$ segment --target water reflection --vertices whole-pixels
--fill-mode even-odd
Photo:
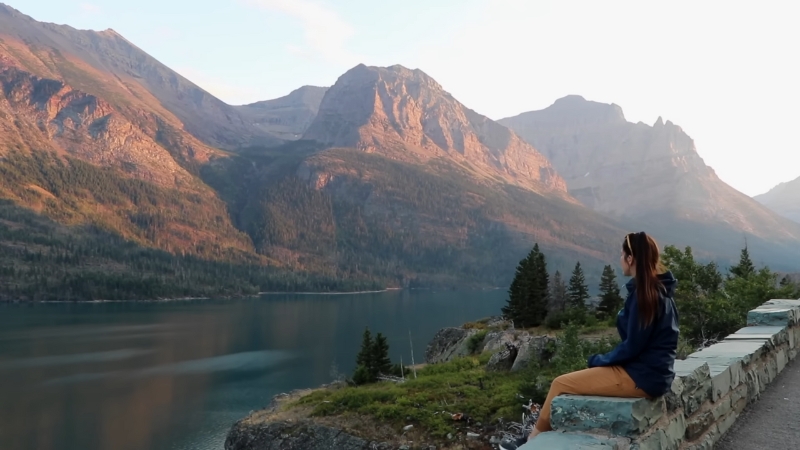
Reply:
[[[462,293],[406,292],[357,295],[282,295],[232,301],[203,301],[164,303],[109,303],[0,306],[0,449],[61,449],[220,449],[229,425],[250,411],[265,406],[274,394],[328,382],[331,365],[335,361],[342,371],[351,371],[364,326],[387,334],[393,358],[409,361],[408,331],[413,334],[417,361],[423,358],[425,345],[437,329],[497,313],[504,299],[502,291]]]

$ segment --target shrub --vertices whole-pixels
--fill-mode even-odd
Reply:
[[[468,338],[467,343],[467,348],[470,354],[475,354],[479,349],[485,338],[487,334],[487,330],[483,329],[483,330],[479,331]]]
[[[551,329],[558,330],[563,328],[566,324],[571,323],[579,326],[587,324],[588,318],[589,316],[583,308],[575,307],[570,307],[564,311],[550,314],[546,320],[546,326]],[[597,320],[592,317],[594,319],[593,323],[596,324]]]

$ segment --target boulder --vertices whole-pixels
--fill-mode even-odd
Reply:
[[[552,355],[552,345],[555,344],[555,338],[547,336],[528,336],[522,338],[519,347],[517,356],[511,368],[512,372],[521,370],[526,368],[533,359],[548,360]]]
[[[454,358],[468,355],[469,351],[467,347],[467,339],[478,332],[478,330],[452,327],[442,329],[435,335],[426,348],[425,357],[425,363],[432,364],[446,362]]]
[[[518,353],[518,347],[510,343],[506,343],[505,349],[498,351],[492,355],[486,366],[486,370],[491,371],[509,371],[513,365]]]

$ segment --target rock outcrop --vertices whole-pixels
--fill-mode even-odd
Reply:
[[[249,426],[242,420],[233,425],[225,441],[225,450],[372,450],[376,449],[387,450],[393,447],[378,443],[370,442],[344,432],[339,429],[322,425],[311,420],[303,420],[295,422],[282,422],[261,423]]]
[[[19,143],[19,147],[65,152],[97,165],[116,168],[139,179],[167,187],[188,186],[191,182],[191,176],[157,140],[162,127],[168,126],[156,116],[142,111],[138,112],[138,123],[131,122],[126,115],[103,99],[76,89],[61,80],[41,78],[12,66],[7,61],[0,61],[0,114],[7,118],[14,117],[13,121],[0,120],[0,125],[4,130],[2,140]],[[183,151],[185,159],[206,160],[214,152],[198,142],[190,143],[182,148],[176,146],[175,151]],[[11,146],[1,146],[0,153],[7,151]]]
[[[505,127],[467,108],[450,95],[433,79],[420,70],[411,70],[398,65],[384,68],[359,65],[342,75],[326,93],[316,118],[304,135],[304,139],[316,140],[330,146],[353,147],[369,152],[379,153],[398,160],[414,163],[424,163],[440,158],[457,163],[477,177],[488,180],[499,179],[543,193],[557,194],[567,199],[566,185],[544,156]]]
[[[469,355],[471,348],[475,349],[475,353],[492,353],[492,357],[487,364],[487,369],[495,371],[517,371],[526,368],[533,359],[549,359],[552,355],[555,343],[555,338],[547,336],[532,336],[526,331],[507,329],[510,324],[497,318],[492,318],[486,323],[487,329],[482,331],[473,328],[451,327],[441,329],[430,342],[426,350],[426,363],[431,364],[447,362],[455,358]],[[470,340],[480,338],[479,342],[470,343]]]
[[[425,362],[429,364],[441,363],[446,362],[458,357],[462,357],[469,354],[468,344],[467,343],[468,339],[477,334],[479,330],[473,329],[466,329],[459,327],[449,327],[442,329],[438,332],[427,346],[425,354]]]

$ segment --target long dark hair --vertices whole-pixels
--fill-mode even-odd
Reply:
[[[658,310],[660,295],[666,290],[657,275],[666,271],[660,260],[658,243],[644,232],[626,234],[622,249],[626,256],[632,256],[635,262],[635,278],[640,326],[645,327],[649,325],[655,320]]]

